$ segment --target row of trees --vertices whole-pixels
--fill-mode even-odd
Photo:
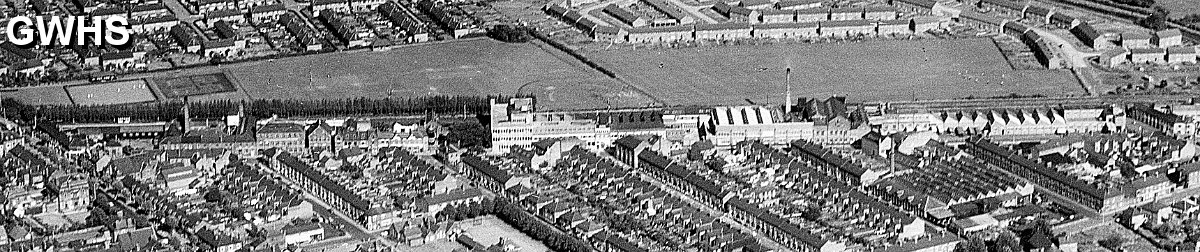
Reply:
[[[519,205],[508,202],[505,200],[497,200],[495,205],[496,215],[510,225],[537,240],[541,241],[551,249],[555,251],[574,252],[579,252],[592,251],[592,248],[586,241],[582,241],[569,234],[561,232],[529,213],[522,210]]]
[[[1154,6],[1154,12],[1144,18],[1136,21],[1141,26],[1151,29],[1156,30],[1163,30],[1169,28],[1167,24],[1169,13],[1170,15],[1170,11],[1161,6]]]
[[[1147,8],[1155,5],[1157,1],[1153,0],[1113,0],[1113,2],[1121,4],[1129,5],[1139,7]]]
[[[262,118],[277,115],[281,117],[315,117],[360,116],[440,114],[489,114],[489,98],[507,99],[509,97],[491,96],[428,96],[430,97],[392,98],[375,99],[369,98],[352,98],[309,100],[289,99],[258,99],[248,102],[244,102],[225,100],[192,102],[189,109],[193,118],[216,118],[236,112],[243,105],[246,114]],[[85,123],[112,122],[121,117],[129,117],[135,121],[167,121],[182,117],[183,102],[171,101],[110,105],[50,105],[30,106],[7,97],[2,103],[5,109],[5,117],[26,121],[41,120],[78,122]]]

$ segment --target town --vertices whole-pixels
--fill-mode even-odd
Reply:
[[[0,40],[0,251],[362,251],[366,252],[479,251],[578,251],[633,252],[719,251],[834,252],[1200,251],[1200,7],[1183,0],[335,0],[0,0],[0,24],[18,17],[117,17],[129,20],[129,43],[121,45],[34,45]]]

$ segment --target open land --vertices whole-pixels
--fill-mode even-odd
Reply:
[[[1186,16],[1190,14],[1200,14],[1200,3],[1195,0],[1160,0],[1155,2],[1170,11],[1169,18],[1180,18]]]
[[[73,104],[63,86],[52,85],[54,86],[40,86],[16,89],[14,90],[6,90],[0,93],[0,97],[7,98],[11,98],[25,104],[32,105],[50,105]]]
[[[498,218],[489,215],[475,219],[458,222],[464,232],[481,244],[488,245],[496,244],[502,239],[509,241],[520,247],[520,251],[529,252],[539,252],[552,251],[540,242],[517,230]]]
[[[154,93],[149,88],[144,80],[138,79],[113,82],[70,86],[65,87],[66,92],[76,104],[83,105],[94,105],[117,104],[145,102],[156,100]]]
[[[1012,94],[1057,96],[1084,94],[1083,89],[1069,71],[1031,70],[1012,70],[991,40],[981,38],[953,40],[901,40],[848,43],[799,44],[787,45],[702,47],[679,49],[628,49],[593,51],[585,53],[634,85],[669,104],[744,104],[746,99],[758,102],[769,100],[780,101],[785,91],[784,69],[791,63],[793,97],[819,97],[833,95],[844,95],[855,101],[888,100],[939,99],[1000,96]]]
[[[288,98],[311,99],[351,97],[383,98],[388,97],[400,98],[433,95],[478,95],[528,93],[543,96],[542,92],[557,92],[586,97],[605,97],[620,98],[611,94],[620,94],[623,86],[596,71],[567,63],[560,57],[547,52],[531,43],[512,44],[486,39],[476,39],[446,43],[403,47],[383,52],[364,51],[324,54],[317,57],[299,57],[263,62],[228,70],[252,98]],[[543,100],[538,103],[549,108],[576,106],[602,107],[613,101],[568,99],[562,95],[562,99]],[[536,86],[541,88],[521,89],[524,86]],[[546,86],[556,87],[547,91]]]
[[[158,89],[166,98],[180,98],[187,96],[201,95],[235,91],[236,89],[233,84],[225,74],[219,73],[213,73],[170,78],[161,78],[154,81]]]
[[[172,98],[184,94],[205,94],[192,97],[195,101],[229,99],[329,99],[362,97],[375,98],[401,98],[432,95],[486,95],[531,93],[539,97],[539,108],[548,110],[639,106],[650,99],[631,88],[580,63],[561,52],[551,51],[536,43],[506,43],[484,38],[405,46],[382,52],[366,51],[341,52],[239,63],[130,76],[122,78],[149,78],[162,97]],[[4,92],[4,97],[14,97],[27,104],[72,104],[62,86],[44,86]],[[237,92],[228,92],[224,83],[174,87],[168,81],[225,72]]]

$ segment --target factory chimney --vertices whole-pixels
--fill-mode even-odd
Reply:
[[[183,100],[183,115],[182,130],[183,136],[186,136],[190,129],[190,103],[188,97],[184,95]]]
[[[785,101],[784,109],[785,117],[790,117],[791,112],[793,105],[793,100],[791,91],[790,78],[790,65],[785,71],[785,82],[786,86]]]

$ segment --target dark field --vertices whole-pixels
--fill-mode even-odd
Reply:
[[[236,91],[235,87],[225,74],[221,73],[212,73],[210,74],[205,74],[188,76],[171,78],[163,78],[155,79],[154,83],[163,95],[168,98],[181,98],[185,96],[189,96],[211,94]]]

